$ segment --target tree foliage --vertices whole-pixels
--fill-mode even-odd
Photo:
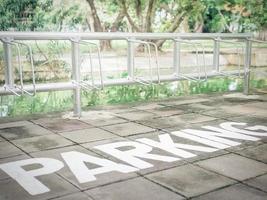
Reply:
[[[253,0],[255,1],[247,0],[216,0],[218,1],[210,0],[202,0],[202,1],[206,7],[205,11],[201,14],[204,20],[204,32],[240,32],[255,31],[263,29],[266,29],[267,19],[267,0]]]
[[[45,12],[46,12],[50,9],[52,4],[52,0],[41,1],[35,0],[0,0],[0,29],[3,30],[13,29],[18,30],[33,30],[38,27],[42,27],[44,24],[44,20]]]
[[[83,23],[85,19],[84,14],[81,10],[78,4],[73,4],[70,6],[63,6],[65,5],[54,7],[53,4],[53,0],[0,0],[0,30],[10,30],[25,31],[43,30],[58,31],[62,31],[64,27],[68,27],[68,30],[74,28],[78,25]]]
[[[258,31],[267,29],[267,0],[169,0],[81,0],[65,5],[66,0],[61,0],[61,4],[54,7],[54,0],[0,0],[0,30],[8,30],[12,29],[19,30],[46,30],[55,31],[76,30],[80,27],[86,30],[98,32],[107,31],[148,32],[178,32],[182,30],[192,32],[235,32]],[[162,42],[158,41],[158,46],[162,45]]]

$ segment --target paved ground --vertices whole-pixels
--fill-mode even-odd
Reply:
[[[18,173],[12,179],[6,171],[11,170],[18,172],[16,168],[0,169],[0,199],[24,200],[32,199],[81,200],[91,199],[100,200],[110,199],[115,200],[142,200],[153,199],[170,200],[179,199],[212,200],[216,199],[239,200],[263,200],[267,198],[267,95],[253,95],[246,97],[236,93],[221,95],[207,95],[184,97],[163,101],[113,106],[98,107],[85,112],[81,119],[67,119],[63,117],[50,117],[12,122],[2,120],[0,124],[0,164],[11,163],[10,167],[17,161],[35,158],[52,158],[64,162],[64,167],[58,169],[53,173],[42,174],[38,169],[46,168],[40,164],[26,164],[20,168],[26,173],[35,172],[36,179],[50,190],[39,194],[32,195],[23,188],[16,180],[23,179]],[[159,148],[146,146],[148,155],[161,155],[161,158],[152,157],[146,158],[137,155],[131,159],[126,157],[116,157],[112,154],[95,147],[106,144],[129,144],[122,147],[117,147],[121,151],[130,152],[132,148],[130,144],[142,142],[140,138],[150,139],[159,142],[159,135],[171,137],[181,151],[172,153]],[[231,131],[249,136],[252,141],[241,140],[233,137],[233,133],[230,137],[199,137],[191,133],[187,139],[185,133],[177,132],[178,137],[174,136],[173,132],[187,129],[203,130],[202,126],[218,127],[228,121],[248,123],[237,125],[239,129]],[[62,153],[73,151],[129,166],[136,167],[135,171],[127,173],[118,172],[102,167],[99,171],[100,166],[88,160],[80,163],[75,158],[69,163],[63,159]],[[78,181],[72,170],[78,169],[77,173],[82,172],[80,166],[84,166],[95,174],[96,181]],[[30,190],[37,191],[38,185],[32,184]],[[186,156],[182,150],[195,156]],[[31,185],[31,180],[24,177],[27,183]],[[173,144],[165,145],[166,149]],[[184,155],[179,157],[173,153]],[[85,172],[80,178],[85,178]],[[169,161],[162,161],[163,157]]]

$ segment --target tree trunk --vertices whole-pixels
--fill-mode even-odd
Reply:
[[[93,24],[94,32],[103,32],[105,28],[102,26],[99,16],[98,17],[96,6],[95,8],[94,0],[87,0],[88,3],[90,7],[91,11],[91,15],[93,20]],[[107,50],[111,49],[111,41],[107,40],[101,40],[100,43],[100,49],[103,50]]]
[[[111,32],[115,32],[118,31],[119,25],[121,21],[122,21],[125,16],[125,13],[121,11],[120,12],[113,23],[111,27]]]
[[[100,40],[100,47],[101,51],[109,50],[112,49],[111,41],[109,40]]]
[[[102,32],[103,30],[100,19],[99,19],[96,8],[94,2],[94,0],[87,0],[87,1],[89,5],[91,10],[91,14],[94,22],[93,25],[94,23],[94,31],[97,32]]]
[[[127,19],[131,26],[133,30],[134,30],[138,32],[142,32],[142,31],[134,22],[130,16],[127,10],[126,4],[125,0],[121,0],[121,7],[123,12],[127,18]]]
[[[155,5],[155,0],[149,0],[148,6],[147,13],[145,21],[145,25],[144,30],[147,32],[152,32],[152,20],[154,15],[155,7],[154,9]]]

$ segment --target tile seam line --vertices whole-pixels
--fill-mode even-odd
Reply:
[[[155,184],[167,190],[179,195],[180,196],[186,199],[188,199],[188,197],[180,193],[169,187],[167,187],[167,186],[162,184],[158,182],[148,178],[148,177],[141,175],[139,175],[150,182]]]
[[[47,200],[53,200],[58,198],[65,197],[69,196],[69,194],[65,194],[65,195],[54,197],[46,199]],[[93,199],[91,200],[96,200],[94,199],[88,195],[87,194],[86,192],[85,195],[91,198]],[[72,193],[73,194],[78,194],[82,191],[78,191],[80,192]]]
[[[234,154],[245,158],[250,159],[257,162],[261,163],[267,166],[267,164],[264,162],[260,160],[253,158],[240,154],[239,154],[235,152],[231,152]]]
[[[220,173],[207,168],[205,168],[195,163],[190,163],[190,164],[198,167],[204,170],[211,172],[220,176],[222,176],[234,181],[239,183],[244,184],[242,183],[248,180],[253,179],[253,178],[261,176],[266,174],[266,172],[264,172],[253,177],[250,177],[243,180],[239,180],[228,176],[226,175],[220,174]]]

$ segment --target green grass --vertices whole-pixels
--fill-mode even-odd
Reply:
[[[82,98],[83,106],[88,107],[97,105],[118,104],[133,102],[141,102],[159,99],[164,99],[186,95],[203,94],[209,94],[215,92],[227,92],[231,90],[238,91],[242,91],[243,81],[238,79],[220,78],[214,78],[204,82],[198,83],[186,81],[173,82],[169,83],[163,83],[159,85],[153,86],[136,85],[114,86],[107,87],[101,91],[82,92]],[[1,96],[1,102],[0,107],[4,110],[1,115],[8,116],[12,116],[27,115],[41,113],[46,113],[62,111],[71,110],[73,105],[72,100],[72,91],[60,91],[58,92],[37,93],[36,97],[23,96],[19,97],[11,96]],[[267,88],[267,80],[253,80],[251,83],[251,87],[256,88]]]

